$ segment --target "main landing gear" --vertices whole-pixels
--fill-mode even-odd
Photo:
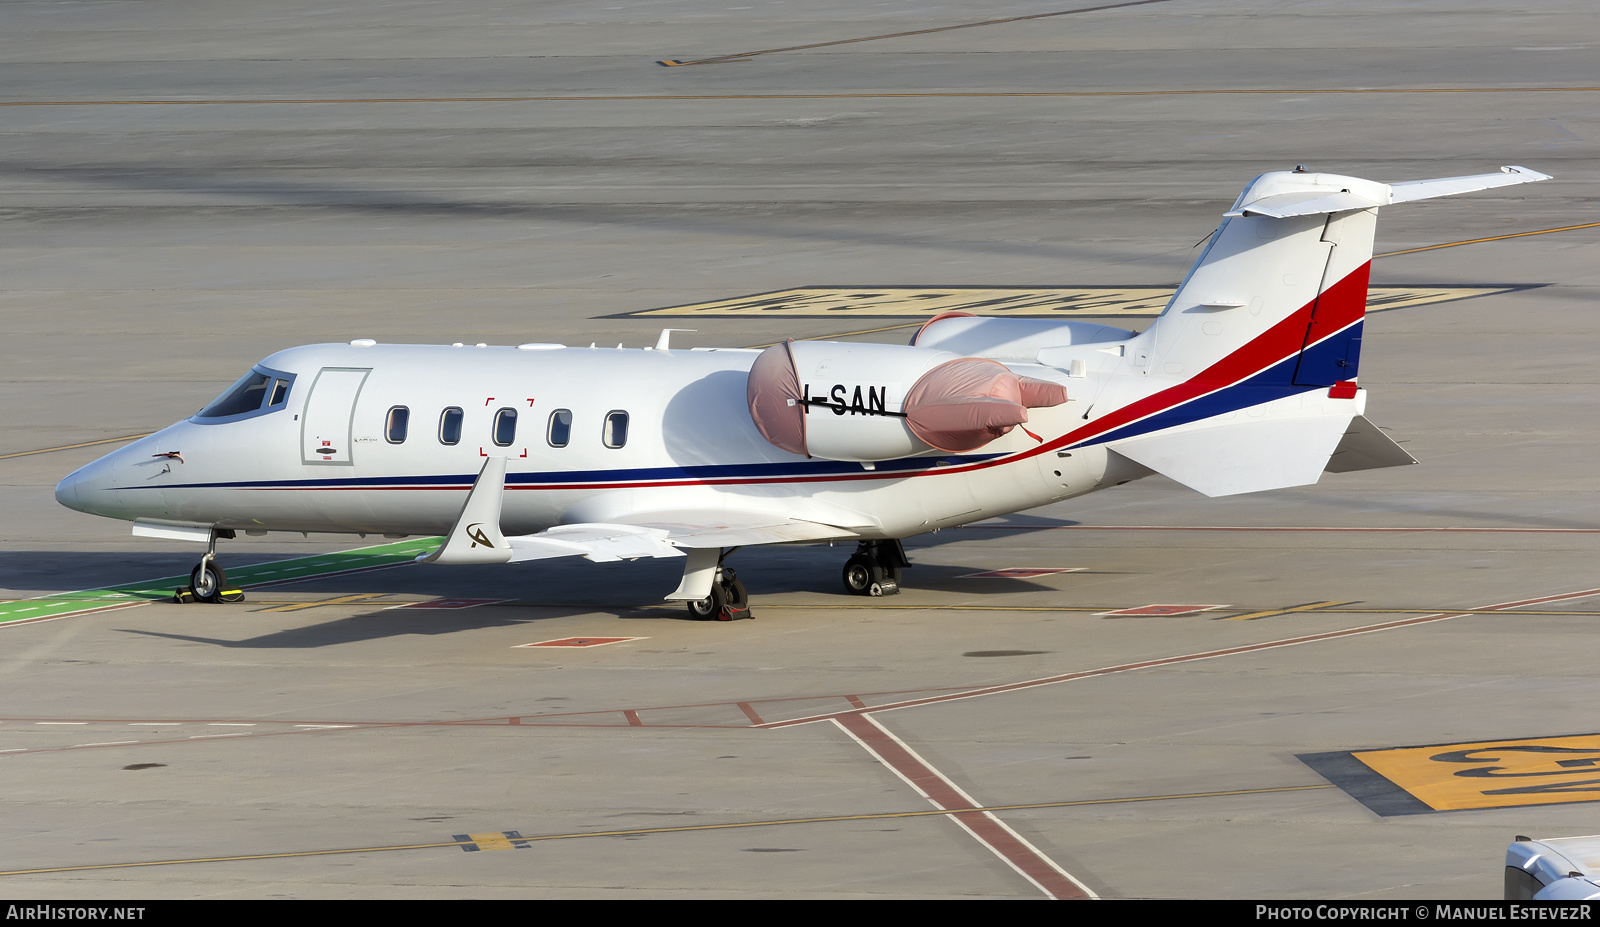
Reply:
[[[715,577],[708,598],[685,602],[690,617],[697,620],[710,620],[729,621],[751,618],[747,592],[743,583],[738,580],[735,571],[722,565],[727,556],[733,552],[734,548],[719,554]]]
[[[217,539],[233,539],[236,535],[232,529],[212,529],[207,551],[190,575],[190,585],[178,588],[174,595],[174,601],[181,604],[194,601],[230,603],[243,601],[244,597],[242,590],[229,588],[227,576],[220,564],[215,561]]]
[[[911,566],[899,539],[859,541],[857,549],[844,566],[843,581],[846,588],[852,594],[876,597],[898,594],[903,568]]]

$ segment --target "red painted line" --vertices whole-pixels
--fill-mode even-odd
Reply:
[[[44,616],[0,622],[0,627],[8,627],[49,621],[63,618],[79,616],[96,612],[101,612],[134,607],[151,604],[151,601],[135,601],[81,609]]]
[[[629,709],[631,710],[624,710],[622,713],[629,726],[638,727],[642,727],[643,724],[639,717],[638,711]]]
[[[1144,669],[1254,652],[1384,631],[1464,617],[1489,611],[1507,610],[1532,605],[1600,595],[1600,588],[1486,606],[1469,612],[1439,613],[1347,629],[1241,646],[1130,663],[1012,683],[978,688],[956,693],[889,703],[871,708],[872,713],[971,698]],[[769,723],[763,728],[770,729],[836,719],[840,713],[828,713]]]
[[[858,697],[854,695],[849,695],[845,697],[851,705],[857,708],[865,708],[866,706],[864,702]]]
[[[832,719],[880,762],[898,775],[940,810],[978,813],[952,814],[951,819],[1051,898],[1081,900],[1093,897],[1082,885],[961,790],[873,719],[859,712],[846,712]]]
[[[750,721],[756,726],[761,726],[764,722],[751,705],[747,702],[738,702],[737,705]]]
[[[1508,528],[1486,527],[1333,527],[1311,526],[1175,526],[1153,525],[1123,526],[1101,525],[1037,525],[969,524],[943,530],[1036,530],[1214,532],[1319,532],[1342,533],[1467,533],[1600,534],[1600,528]]]

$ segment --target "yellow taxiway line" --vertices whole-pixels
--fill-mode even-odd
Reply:
[[[0,454],[0,459],[6,459],[58,451],[88,447],[106,444],[136,440],[148,436],[155,432],[113,438],[101,439],[87,442],[16,452]]]

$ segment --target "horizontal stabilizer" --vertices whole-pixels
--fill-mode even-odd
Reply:
[[[1352,418],[1346,431],[1325,467],[1325,472],[1348,472],[1408,465],[1418,463],[1413,457],[1362,415],[1357,415]]]
[[[1263,175],[1225,216],[1232,217],[1260,216],[1279,218],[1346,212],[1512,185],[1547,180],[1550,176],[1524,167],[1507,166],[1494,173],[1404,182],[1389,184],[1339,175],[1292,172],[1279,172]]]
[[[1113,443],[1110,448],[1138,463],[1206,495],[1214,497],[1316,483],[1345,432],[1352,415],[1348,412],[1267,417],[1214,423],[1205,422]]]
[[[1242,209],[1225,214],[1231,216],[1258,215],[1279,218],[1373,208],[1385,205],[1347,191],[1327,192],[1313,190],[1309,191],[1271,195],[1252,202]]]
[[[1389,185],[1391,192],[1391,204],[1470,192],[1497,187],[1552,179],[1550,175],[1519,166],[1504,166],[1496,173],[1395,183]]]

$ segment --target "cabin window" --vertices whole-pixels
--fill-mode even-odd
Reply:
[[[508,447],[514,443],[516,431],[517,410],[511,408],[503,408],[497,411],[494,419],[492,436],[494,444],[501,447]]]
[[[441,413],[438,436],[440,443],[444,445],[457,445],[461,438],[463,418],[463,410],[459,407],[448,407]]]
[[[608,448],[622,448],[626,443],[628,435],[629,414],[625,411],[618,411],[609,412],[606,417],[603,432],[603,443]]]
[[[566,447],[570,440],[572,421],[572,412],[564,408],[553,411],[549,419],[547,434],[548,443],[553,447]]]
[[[408,407],[402,406],[395,406],[390,409],[387,415],[385,426],[385,436],[387,441],[392,444],[400,444],[405,442],[408,433],[409,413]]]

